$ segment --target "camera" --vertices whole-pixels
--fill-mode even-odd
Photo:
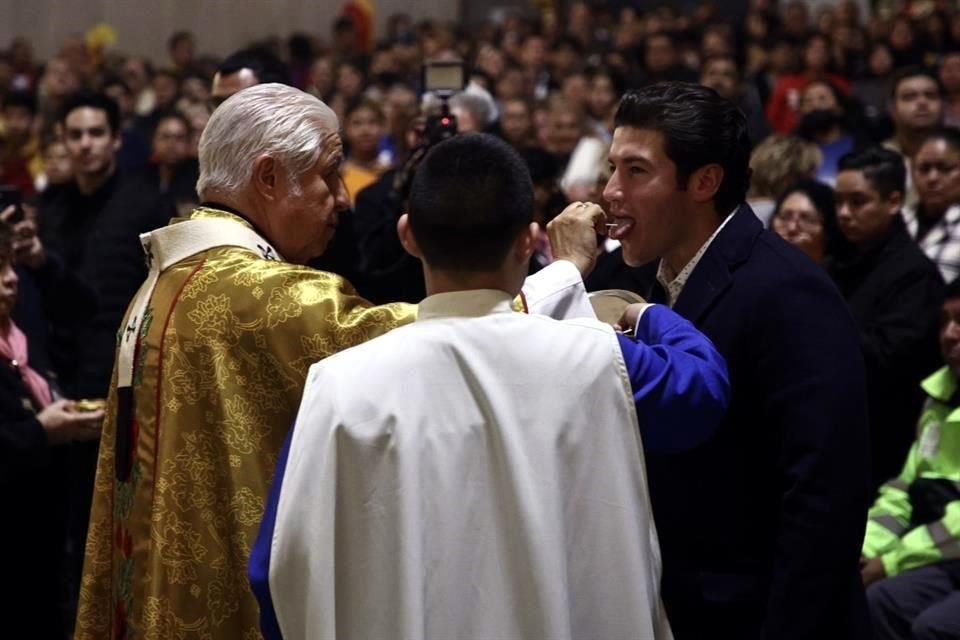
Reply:
[[[434,94],[440,101],[440,114],[427,116],[424,132],[427,148],[432,146],[457,134],[457,122],[455,117],[451,114],[448,103],[448,99],[465,87],[465,70],[463,62],[459,60],[429,60],[424,63],[421,71],[422,75],[422,85],[424,92]]]
[[[438,99],[440,106],[439,113],[432,113],[425,118],[423,131],[419,134],[420,138],[406,162],[395,174],[392,188],[388,196],[396,205],[399,210],[406,199],[413,176],[421,160],[432,146],[457,134],[458,130],[456,117],[450,112],[448,101],[455,94],[463,90],[466,77],[464,63],[460,60],[426,60],[421,69],[421,84],[424,95],[430,94]]]

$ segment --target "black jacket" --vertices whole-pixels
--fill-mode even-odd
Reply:
[[[394,190],[395,169],[384,173],[376,182],[359,192],[353,214],[353,220],[359,254],[359,268],[364,277],[357,286],[362,295],[376,304],[400,301],[417,303],[425,297],[425,283],[420,261],[406,253],[400,242],[397,230],[397,222],[402,214],[403,200]]]
[[[837,258],[828,266],[828,270],[847,301],[860,331],[860,341],[865,360],[871,434],[873,481],[875,488],[899,473],[916,433],[917,420],[925,395],[919,385],[922,380],[941,365],[938,341],[939,322],[944,295],[944,283],[937,267],[910,238],[900,217],[896,216],[886,236],[873,246]]]
[[[195,189],[199,174],[199,165],[196,158],[188,158],[176,166],[169,183],[165,186],[161,184],[159,165],[149,164],[138,175],[146,184],[150,190],[159,192],[168,199],[170,207],[178,211],[181,215],[185,215],[193,206],[200,202]]]
[[[673,308],[709,336],[728,363],[732,392],[730,410],[713,439],[698,449],[677,455],[646,454],[648,477],[663,559],[663,598],[677,639],[724,638],[778,640],[868,639],[868,618],[858,564],[869,500],[869,450],[863,364],[855,325],[844,302],[825,272],[797,249],[763,228],[753,212],[744,204],[714,240],[691,275]],[[656,287],[651,299],[663,300],[663,292]]]
[[[39,213],[42,236],[48,248],[60,254],[66,265],[94,290],[98,309],[73,333],[53,335],[52,355],[67,395],[75,397],[100,398],[106,397],[112,371],[117,333],[129,302],[145,279],[147,272],[139,235],[167,224],[173,213],[168,203],[157,191],[148,189],[143,181],[114,174],[98,191],[88,196],[81,193],[75,184],[68,185],[41,206]]]
[[[59,610],[70,485],[77,480],[70,473],[71,445],[48,446],[46,434],[37,418],[38,409],[19,373],[9,359],[0,357],[0,501],[3,505],[7,526],[0,527],[0,546],[15,550],[4,563],[5,578],[17,587],[0,603],[0,611],[12,637],[64,638]],[[46,377],[52,388],[57,387],[45,348],[47,328],[52,325],[67,331],[78,316],[92,313],[93,296],[52,253],[42,269],[17,268],[20,280],[18,300],[13,314],[14,320],[27,336],[30,366]]]

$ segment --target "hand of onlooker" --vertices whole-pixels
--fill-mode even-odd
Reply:
[[[868,586],[877,581],[886,577],[885,569],[881,560],[879,557],[868,559],[861,559],[861,574],[864,586]]]
[[[11,225],[14,238],[14,260],[36,270],[43,266],[46,260],[46,253],[37,231],[35,216],[27,215],[24,219]],[[0,213],[0,221],[8,223],[16,209],[11,206]],[[29,211],[29,205],[22,205],[25,210]]]
[[[573,263],[584,278],[591,273],[596,263],[598,243],[596,235],[604,233],[606,216],[602,208],[595,204],[583,202],[573,202],[548,224],[547,228],[555,260],[567,260]]]
[[[70,400],[59,400],[49,405],[38,414],[37,418],[47,435],[48,441],[51,445],[63,444],[71,442],[95,440],[100,437],[100,431],[104,414],[103,410],[87,412],[79,412],[75,410],[74,402]]]
[[[18,237],[14,244],[15,260],[33,269],[42,268],[46,261],[46,253],[37,231],[36,223],[28,219],[15,226],[14,231]]]

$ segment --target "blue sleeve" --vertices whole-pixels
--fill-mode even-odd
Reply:
[[[282,640],[283,636],[280,629],[269,588],[270,559],[279,499],[293,433],[292,426],[287,435],[279,456],[273,482],[269,494],[263,518],[249,561],[248,574],[253,592],[260,606],[260,626],[265,640]]]
[[[717,429],[725,414],[731,396],[726,363],[709,339],[690,323],[664,305],[653,305],[645,310],[636,327],[636,340],[617,334],[631,383],[644,449],[659,453],[675,453],[692,449],[707,442]]]

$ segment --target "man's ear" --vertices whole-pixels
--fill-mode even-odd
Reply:
[[[276,160],[269,156],[265,155],[261,155],[254,163],[253,171],[251,179],[251,183],[259,195],[265,199],[272,201],[278,198],[279,177],[279,168]]]
[[[399,238],[403,247],[407,253],[416,258],[422,260],[422,253],[416,241],[412,228],[410,227],[408,215],[405,212],[399,219],[397,223],[397,229]]]
[[[899,213],[904,203],[903,193],[894,190],[886,199],[886,204],[888,208],[888,214],[892,217]]]
[[[513,246],[513,253],[517,260],[524,263],[528,262],[532,254],[536,248],[536,240],[539,230],[539,226],[536,222],[532,222],[521,230],[518,234]]]
[[[694,201],[698,203],[705,203],[713,200],[721,185],[724,177],[724,170],[720,164],[708,164],[693,172],[689,179],[687,189]]]

